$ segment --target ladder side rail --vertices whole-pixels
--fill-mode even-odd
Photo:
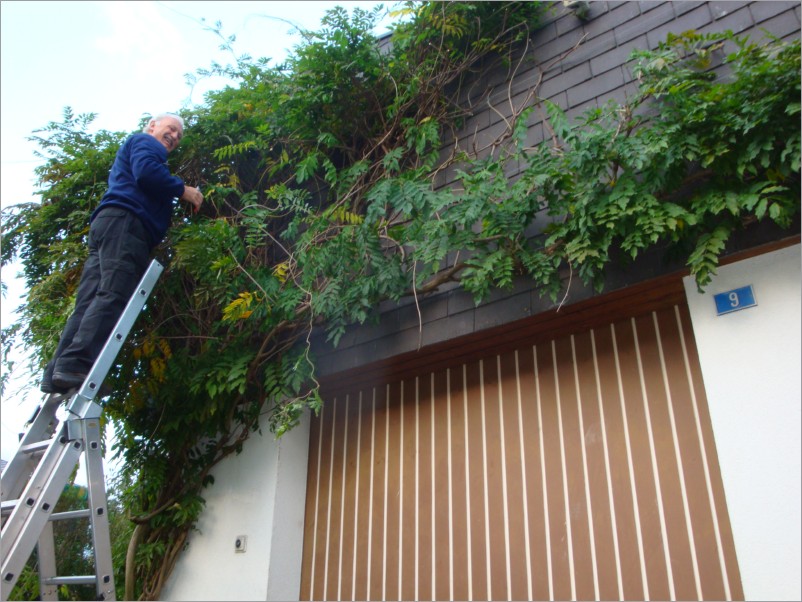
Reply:
[[[88,409],[87,400],[91,401],[100,389],[100,385],[105,378],[125,340],[164,268],[158,261],[153,259],[142,277],[95,362],[79,390],[77,395],[73,397],[67,407],[68,412],[80,418],[88,417],[86,413]]]
[[[57,570],[54,533],[53,523],[49,520],[45,525],[40,535],[37,546],[39,570],[40,600],[47,601],[58,601],[58,589],[56,585],[46,582],[47,578],[57,576]]]
[[[39,459],[34,454],[22,452],[25,447],[51,438],[58,424],[56,412],[64,396],[58,395],[50,395],[40,408],[19,444],[18,449],[4,470],[0,479],[0,494],[2,501],[11,500],[19,498],[27,482],[28,478],[37,466]]]
[[[85,462],[86,468],[90,513],[91,533],[93,544],[97,600],[116,600],[116,594],[112,559],[107,497],[105,487],[102,452],[100,441],[100,420],[84,420],[85,446]]]
[[[48,521],[70,475],[76,465],[83,450],[83,442],[79,440],[70,441],[66,435],[68,425],[64,424],[59,434],[54,438],[4,527],[2,533],[2,569],[0,573],[0,588],[2,588],[2,600],[7,600],[45,525]]]

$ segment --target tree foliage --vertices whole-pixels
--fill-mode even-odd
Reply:
[[[379,12],[332,10],[283,65],[239,56],[234,64],[199,71],[227,75],[235,84],[207,95],[203,105],[184,112],[187,129],[181,147],[169,157],[174,170],[189,182],[202,184],[207,201],[198,217],[176,209],[174,227],[157,254],[167,268],[110,374],[116,392],[106,401],[105,416],[113,423],[127,487],[122,499],[134,525],[136,596],[155,600],[203,507],[203,489],[213,483],[212,468],[266,424],[277,437],[295,426],[304,412],[321,408],[310,341],[312,330],[323,329],[335,345],[349,325],[375,319],[378,302],[428,294],[447,282],[457,282],[480,303],[493,289],[511,287],[516,278],[529,278],[556,299],[567,267],[585,281],[602,287],[605,268],[619,251],[631,257],[658,246],[684,258],[701,287],[708,283],[729,236],[754,222],[769,219],[787,228],[798,213],[800,142],[799,43],[757,45],[728,33],[671,35],[657,50],[634,52],[631,65],[639,87],[626,103],[610,103],[571,123],[559,107],[539,98],[534,83],[523,105],[514,105],[506,130],[483,150],[463,151],[447,143],[469,115],[462,99],[489,73],[506,68],[511,78],[538,53],[528,48],[530,35],[543,19],[545,3],[404,3],[390,39],[378,44],[370,32]],[[124,133],[88,133],[93,115],[74,116],[68,108],[61,123],[52,123],[36,135],[47,161],[37,172],[43,202],[17,207],[3,215],[3,262],[21,258],[30,292],[19,324],[4,332],[4,350],[16,335],[44,363],[50,356],[71,306],[84,256],[87,218],[102,196],[106,174]],[[527,130],[539,106],[548,111],[549,138],[534,148],[526,146]],[[449,186],[434,185],[449,170],[457,175]],[[232,48],[218,24],[212,29]]]

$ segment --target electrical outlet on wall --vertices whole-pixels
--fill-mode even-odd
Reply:
[[[234,548],[235,553],[245,553],[247,546],[247,535],[240,535],[235,538]]]

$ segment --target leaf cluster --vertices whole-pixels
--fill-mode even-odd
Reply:
[[[559,217],[544,244],[560,246],[568,262],[576,266],[583,279],[602,286],[604,269],[617,251],[634,257],[651,247],[662,246],[675,256],[684,257],[700,288],[709,283],[729,237],[754,222],[769,219],[784,229],[790,227],[799,210],[800,131],[798,125],[800,94],[800,42],[758,45],[728,32],[701,35],[692,31],[670,36],[654,51],[635,51],[632,70],[639,83],[638,93],[625,105],[614,104],[589,112],[572,126],[556,106],[549,107],[557,143],[537,149],[523,177],[543,186],[542,193],[550,214]]]

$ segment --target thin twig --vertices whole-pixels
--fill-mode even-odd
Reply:
[[[422,317],[416,289],[416,271],[417,261],[413,261],[413,277],[412,290],[416,307],[418,317],[419,327],[419,333],[417,350],[420,350],[422,343]]]
[[[263,294],[265,299],[269,299],[270,297],[264,289],[256,280],[239,262],[233,252],[229,249],[229,254],[243,273],[256,285]]]
[[[569,293],[572,280],[572,266],[570,262],[568,263],[569,269],[569,278],[565,294],[563,298],[557,308],[556,312],[559,312],[561,308],[565,302],[567,298]]]

